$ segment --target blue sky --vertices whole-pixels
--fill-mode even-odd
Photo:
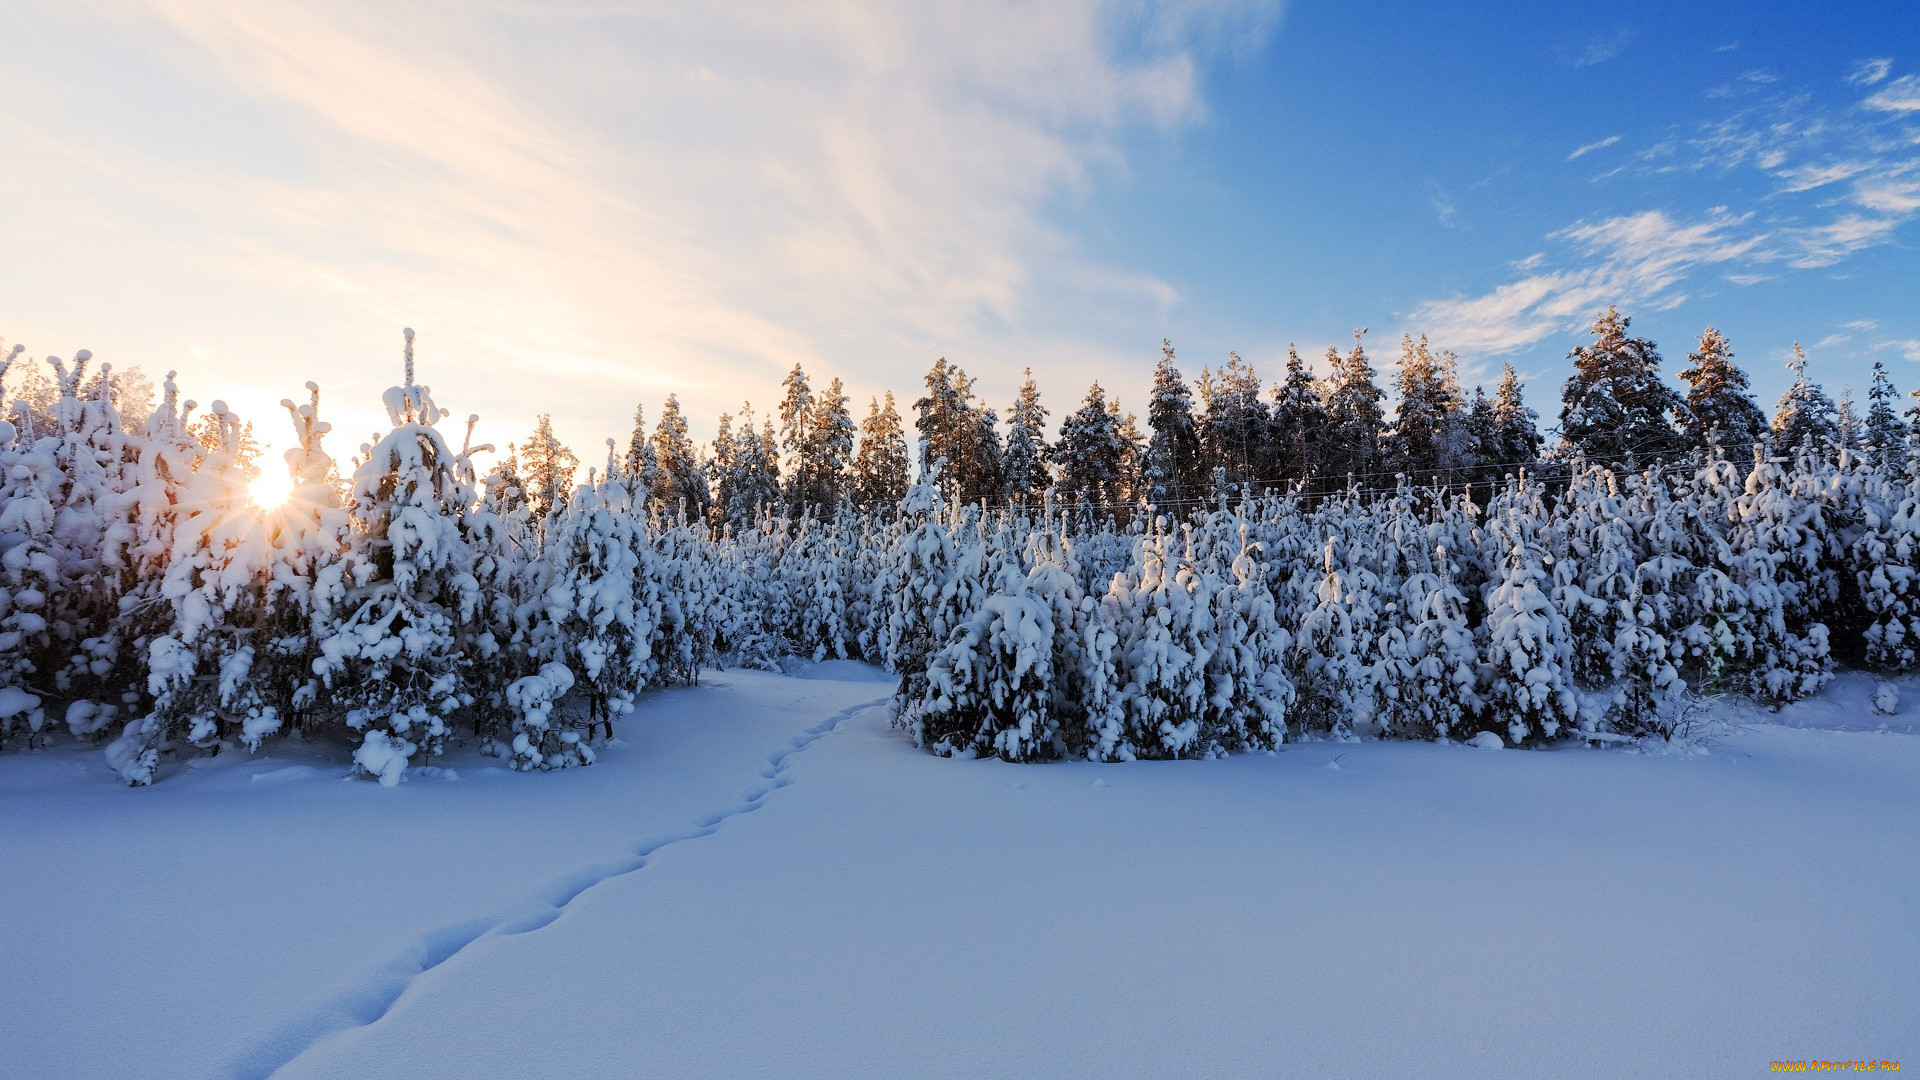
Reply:
[[[1781,361],[1799,339],[1828,388],[1865,390],[1870,362],[1883,359],[1904,391],[1920,383],[1920,16],[1910,3],[1734,6],[1615,4],[1600,8],[1256,2],[909,5],[855,1],[674,3],[35,3],[0,8],[0,139],[10,151],[0,177],[0,336],[60,356],[82,347],[156,375],[177,367],[189,395],[226,398],[283,442],[273,402],[318,379],[342,435],[372,430],[379,391],[396,378],[400,325],[420,330],[423,375],[442,403],[504,443],[547,409],[587,461],[604,435],[624,435],[633,404],[679,391],[701,433],[745,398],[769,407],[789,365],[844,379],[858,402],[886,387],[910,401],[931,359],[946,354],[1003,404],[1032,365],[1058,419],[1096,377],[1138,408],[1164,335],[1191,375],[1236,349],[1274,377],[1290,340],[1314,357],[1364,325],[1385,379],[1400,332],[1426,332],[1476,374],[1513,361],[1550,419],[1570,349],[1595,310],[1617,300],[1678,370],[1704,325],[1724,330],[1768,406],[1786,383]]]

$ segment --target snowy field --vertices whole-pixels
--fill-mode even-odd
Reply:
[[[150,789],[120,786],[97,753],[68,748],[0,757],[6,871],[0,878],[0,1076],[409,1077],[1754,1076],[1775,1060],[1920,1060],[1920,685],[1891,721],[1870,715],[1867,679],[1843,675],[1818,699],[1743,721],[1700,752],[1512,751],[1413,742],[1291,743],[1280,752],[1205,762],[1019,765],[927,757],[888,727],[884,676],[853,664],[827,664],[804,679],[737,671],[711,674],[703,687],[648,694],[595,767],[519,776],[461,748],[394,790],[345,777],[337,750],[281,741],[269,756],[202,759]]]

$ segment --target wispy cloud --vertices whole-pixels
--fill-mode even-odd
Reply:
[[[1425,302],[1408,315],[1406,322],[1427,332],[1436,343],[1463,353],[1502,354],[1520,350],[1579,325],[1607,303],[1660,305],[1678,303],[1675,287],[1699,266],[1733,262],[1754,253],[1765,237],[1740,234],[1750,218],[1718,208],[1704,220],[1684,223],[1658,210],[1578,224],[1551,237],[1570,246],[1583,265],[1534,273],[1482,295]]]
[[[1457,228],[1458,204],[1447,191],[1437,180],[1429,179],[1428,184],[1430,204],[1434,210],[1438,224],[1445,228]]]
[[[1920,77],[1909,74],[1887,83],[1876,93],[1862,102],[1867,108],[1890,112],[1905,113],[1920,111]]]
[[[1868,86],[1876,84],[1887,78],[1891,69],[1891,58],[1878,58],[1859,61],[1847,79],[1850,84]]]
[[[1568,56],[1571,64],[1575,69],[1595,66],[1616,57],[1634,37],[1637,32],[1630,28],[1619,28],[1596,36],[1581,45],[1562,49],[1562,54]]]
[[[519,420],[527,409],[516,386],[536,357],[550,378],[549,400],[581,429],[677,388],[697,415],[711,415],[797,361],[847,375],[856,388],[896,382],[899,359],[1067,333],[1062,326],[1164,309],[1178,294],[1155,275],[1094,260],[1050,222],[1048,206],[1125,167],[1124,139],[1137,130],[1172,130],[1202,117],[1201,67],[1269,34],[1281,9],[1267,0],[1181,3],[1146,13],[1100,0],[1048,4],[902,5],[875,0],[760,2],[423,5],[394,10],[370,0],[323,5],[104,1],[98,7],[47,3],[29,15],[136,62],[103,70],[93,85],[9,98],[0,131],[50,169],[0,173],[0,203],[31,207],[69,232],[87,215],[117,220],[124,252],[173,250],[162,233],[194,235],[169,270],[184,295],[217,295],[277,326],[421,327],[426,356],[444,356],[442,402]],[[119,137],[74,110],[110,111],[213,88],[247,139]],[[282,341],[280,362],[381,384],[385,369],[338,356],[337,339]],[[228,363],[274,344],[237,317],[207,344]],[[152,331],[188,338],[184,315]],[[1097,355],[1098,340],[1078,340],[1063,354]],[[249,161],[231,160],[239,141],[259,148]]]
[[[1567,157],[1566,161],[1572,161],[1593,152],[1605,149],[1621,141],[1622,135],[1612,135],[1588,144],[1581,145],[1572,151]]]

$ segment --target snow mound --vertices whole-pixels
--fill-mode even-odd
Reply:
[[[1505,747],[1505,743],[1498,734],[1490,731],[1482,731],[1466,743],[1468,745],[1484,749],[1501,749]]]

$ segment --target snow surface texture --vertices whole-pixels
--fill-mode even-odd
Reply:
[[[0,811],[8,822],[7,873],[0,877],[0,1073],[11,1076],[442,1077],[499,1076],[1750,1076],[1774,1059],[1913,1059],[1920,1025],[1920,786],[1915,714],[1873,715],[1874,680],[1845,674],[1821,695],[1694,751],[1482,753],[1456,743],[1311,741],[1210,762],[1008,764],[946,761],[917,752],[890,726],[871,670],[835,663],[798,679],[741,671],[644,697],[596,768],[513,776],[491,759],[453,753],[392,789],[352,781],[324,751],[283,740],[270,756],[220,755],[153,789],[119,787],[98,754],[72,748],[0,758]]]

